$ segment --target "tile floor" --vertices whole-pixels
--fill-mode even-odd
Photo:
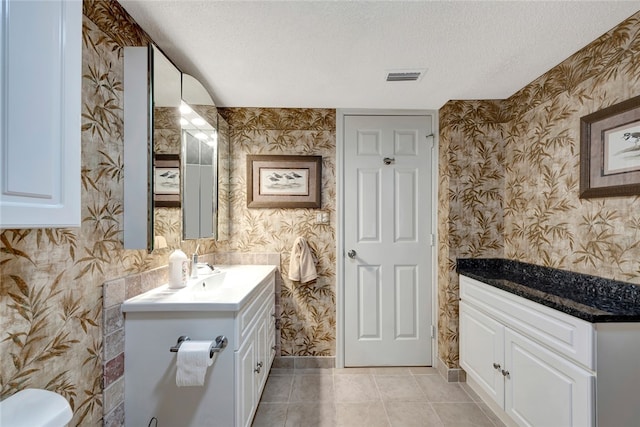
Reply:
[[[281,369],[273,368],[265,388],[252,427],[335,426],[362,427],[393,426],[407,427],[414,426],[455,426],[504,427],[502,423],[465,383],[448,383],[432,368],[357,368],[335,369]]]

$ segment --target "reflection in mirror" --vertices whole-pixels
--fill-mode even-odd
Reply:
[[[153,147],[154,159],[154,168],[163,166],[159,163],[163,157],[180,155],[181,149],[180,107],[181,103],[181,73],[173,64],[157,47],[153,46],[152,55],[153,59],[152,88]],[[155,190],[153,215],[152,219],[154,236],[153,243],[153,249],[172,248],[179,248],[181,240],[181,211],[179,207],[168,207],[166,203],[161,202],[163,194],[157,194],[158,190]],[[178,192],[176,199],[180,200]]]
[[[228,166],[219,171],[218,150],[219,139],[217,134],[215,141],[211,140],[207,144],[197,141],[196,133],[183,130],[183,162],[185,174],[183,182],[183,194],[189,201],[183,200],[183,235],[184,239],[203,238],[214,238],[221,241],[222,236],[218,232],[220,218],[218,213],[219,205],[220,190],[218,182],[222,179],[228,182]],[[186,74],[182,74],[182,96],[184,103],[190,107],[200,120],[196,123],[192,123],[188,117],[183,117],[186,121],[183,126],[199,128],[201,122],[205,122],[213,129],[217,128],[218,118],[217,110],[209,94],[199,81]],[[214,156],[210,166],[202,163],[209,163],[209,151],[212,147]],[[185,157],[189,150],[190,154],[188,161]],[[202,152],[206,153],[206,158],[202,157]],[[212,175],[208,175],[210,170],[214,171]],[[220,177],[220,173],[225,173],[224,177]],[[197,157],[199,164],[194,163]],[[211,233],[209,230],[208,225],[211,225]],[[227,145],[229,140],[224,140]]]
[[[181,118],[183,149],[183,167],[184,175],[182,195],[183,207],[183,235],[185,239],[191,239],[215,237],[215,226],[217,222],[215,198],[217,194],[216,168],[217,164],[217,130],[199,115],[187,104],[183,103],[180,109],[181,113]]]

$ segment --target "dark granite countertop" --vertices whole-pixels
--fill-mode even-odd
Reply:
[[[460,258],[456,261],[458,273],[546,306],[563,312],[592,323],[611,322],[640,322],[640,286],[629,283],[583,274],[504,259]]]

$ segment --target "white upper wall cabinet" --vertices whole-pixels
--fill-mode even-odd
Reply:
[[[80,227],[81,218],[80,166],[81,162],[81,49],[82,2],[77,0],[22,1],[18,0],[2,0],[0,14],[0,136],[0,228]]]

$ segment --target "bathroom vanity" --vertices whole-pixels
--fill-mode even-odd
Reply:
[[[536,426],[634,426],[640,418],[640,408],[636,400],[640,392],[640,366],[637,360],[640,353],[640,286],[512,261],[495,260],[457,260],[460,280],[460,365],[467,374],[467,382],[503,420],[507,425]]]
[[[190,280],[186,288],[170,289],[165,285],[125,301],[122,306],[125,317],[125,425],[130,426],[147,426],[154,416],[161,426],[250,426],[275,355],[275,267],[266,265],[218,266],[213,274]],[[207,372],[204,386],[176,387],[176,352],[170,352],[180,336],[187,336],[194,340],[214,340],[219,336],[225,336],[228,340],[226,348],[219,352]]]

